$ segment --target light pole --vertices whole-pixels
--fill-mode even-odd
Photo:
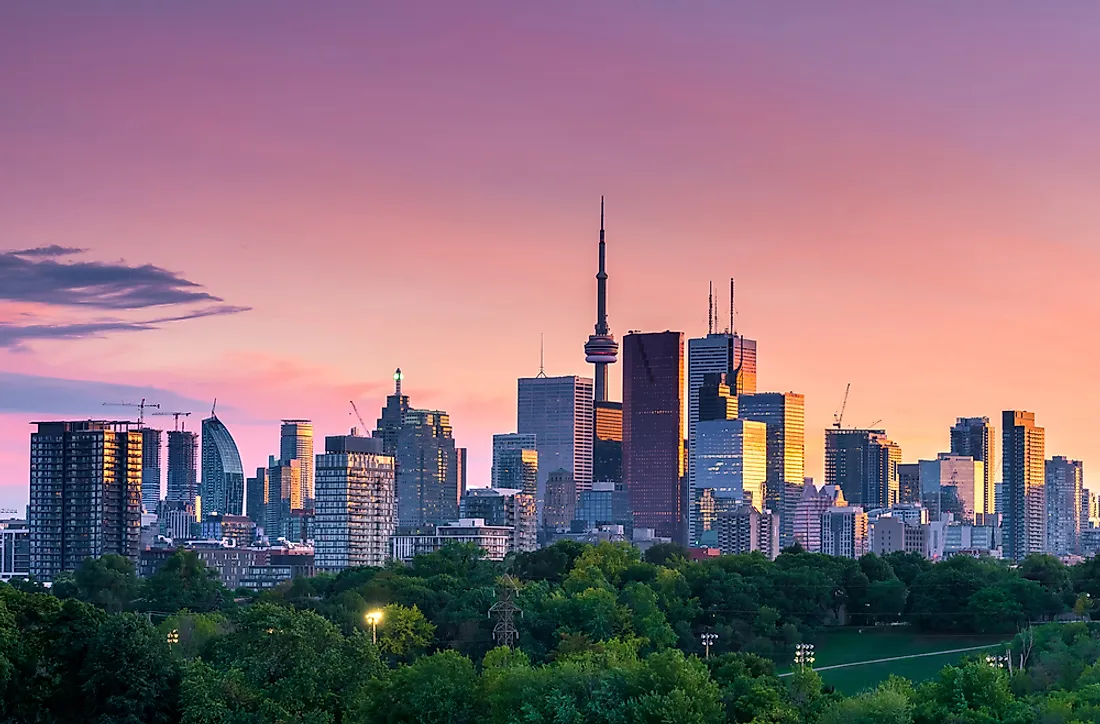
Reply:
[[[994,668],[1007,668],[1009,659],[1009,655],[986,655],[985,660],[988,665]]]
[[[715,644],[718,639],[718,635],[715,633],[708,633],[710,632],[700,634],[700,638],[705,648],[705,657],[709,659],[710,647]]]
[[[809,643],[800,643],[795,646],[794,662],[803,670],[808,666],[812,669],[812,666],[815,660],[814,651],[814,645]]]
[[[178,629],[173,629],[167,633],[167,643],[171,645],[178,644],[180,638]]]
[[[377,643],[377,626],[383,616],[383,612],[380,610],[374,610],[367,613],[366,616],[367,621],[371,624],[372,636],[372,643],[376,645]]]

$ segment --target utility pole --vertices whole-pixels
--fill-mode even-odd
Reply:
[[[498,616],[498,620],[493,630],[493,636],[498,645],[513,648],[518,637],[518,632],[515,626],[515,614],[519,613],[522,617],[522,610],[514,603],[514,596],[518,594],[518,588],[515,580],[509,573],[500,579],[500,587],[497,594],[498,600],[489,610],[488,617]]]
[[[815,659],[814,652],[814,645],[809,643],[798,643],[795,647],[794,663],[798,665],[803,672],[808,667],[812,670]]]

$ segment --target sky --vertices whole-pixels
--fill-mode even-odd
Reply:
[[[193,429],[214,405],[238,442],[247,471],[278,451],[278,418],[311,417],[318,437],[350,428],[352,399],[372,427],[399,366],[413,406],[449,410],[458,443],[470,450],[469,485],[487,484],[492,433],[514,431],[516,378],[537,373],[541,333],[548,375],[591,374],[582,347],[594,324],[599,198],[606,195],[610,325],[620,339],[628,330],[706,332],[707,283],[737,279],[737,329],[759,341],[759,388],[806,393],[808,473],[821,481],[823,435],[851,382],[845,424],[881,422],[911,461],[946,450],[953,419],[1027,408],[1047,430],[1047,452],[1085,460],[1086,479],[1100,460],[1096,426],[1100,257],[1100,84],[1100,4],[1067,0],[1056,8],[1025,2],[660,2],[643,0],[411,2],[198,2],[9,2],[0,10],[0,508],[26,505],[30,420],[130,415],[101,403],[145,398],[188,412]],[[611,372],[613,398],[621,391],[621,364]]]

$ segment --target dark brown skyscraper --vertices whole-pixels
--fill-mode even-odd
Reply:
[[[659,536],[669,537],[680,543],[686,542],[686,519],[684,486],[684,427],[683,422],[684,346],[682,333],[668,331],[660,333],[634,333],[624,337],[623,426],[623,472],[634,515],[635,527],[653,528]]]

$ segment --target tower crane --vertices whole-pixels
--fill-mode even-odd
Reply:
[[[365,422],[362,417],[354,401],[349,401],[351,405],[353,411],[361,426],[364,435],[368,434],[368,429]]]
[[[103,406],[124,407],[135,407],[139,408],[138,423],[139,425],[144,424],[144,409],[147,407],[160,408],[160,403],[146,402],[146,398],[142,398],[140,402],[124,402],[112,403],[108,402],[102,403]]]
[[[180,432],[180,417],[190,416],[193,413],[189,411],[165,411],[152,413],[151,416],[174,416],[175,430]],[[184,424],[184,430],[185,428],[185,422]]]
[[[838,412],[834,413],[834,420],[833,427],[839,430],[842,426],[842,421],[849,395],[851,385],[850,381],[847,385],[843,400]]]

